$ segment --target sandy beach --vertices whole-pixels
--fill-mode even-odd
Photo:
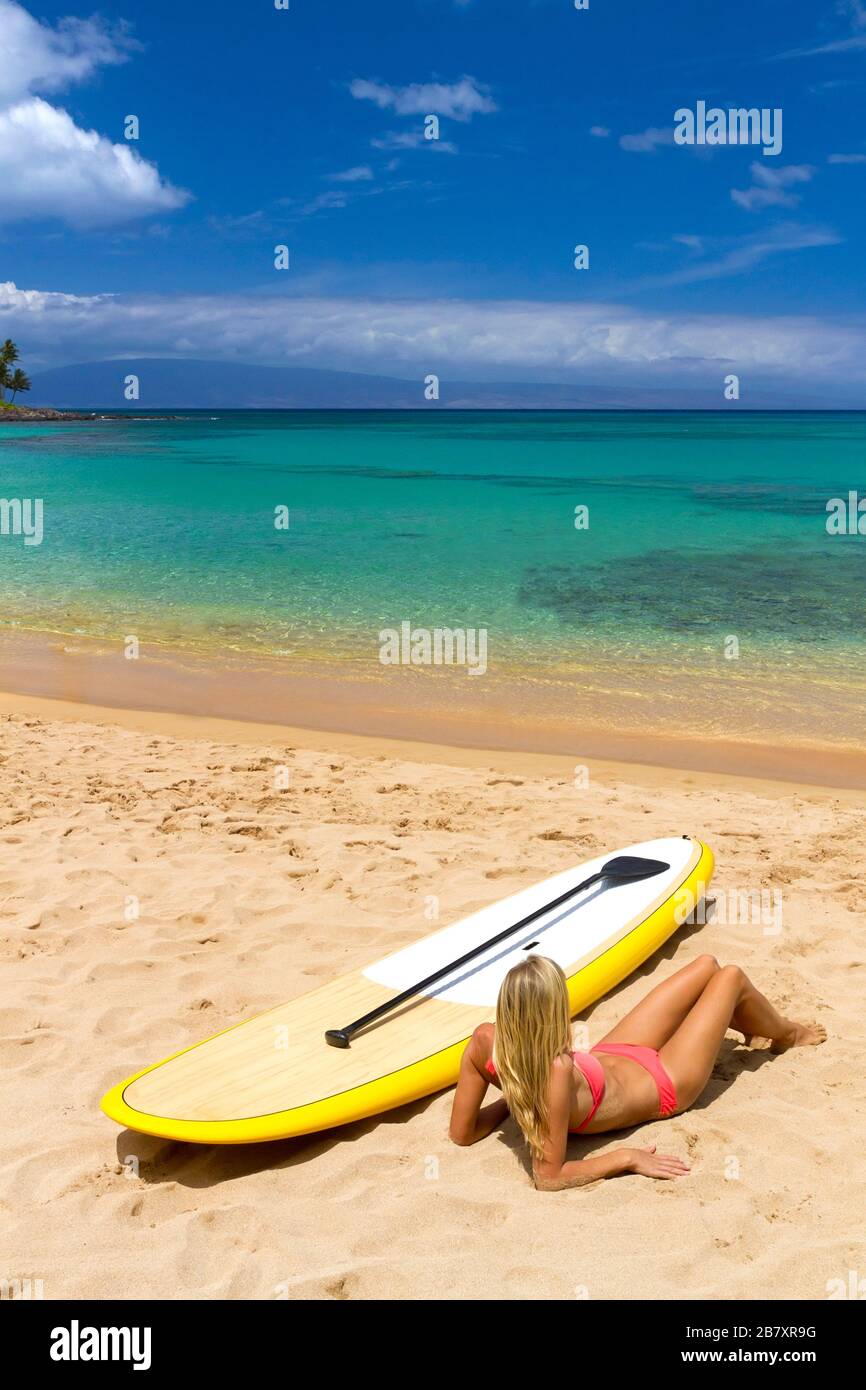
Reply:
[[[161,713],[99,708],[16,694],[0,696],[0,911],[4,1142],[0,1163],[1,1267],[7,1278],[43,1280],[45,1299],[509,1298],[820,1299],[866,1264],[860,1226],[866,1042],[860,873],[865,845],[861,793],[829,787],[590,760],[588,787],[575,786],[574,758],[541,753],[461,749]],[[469,1150],[448,1143],[449,1093],[380,1118],[307,1139],[242,1148],[185,1147],[118,1130],[98,1109],[100,1094],[135,1069],[425,934],[425,896],[439,896],[441,924],[582,859],[630,842],[683,831],[702,837],[717,853],[715,920],[681,929],[642,970],[588,1013],[589,1039],[597,1039],[648,987],[704,951],[740,964],[786,1013],[827,1026],[827,1045],[780,1056],[748,1050],[730,1033],[707,1092],[690,1113],[631,1133],[571,1141],[571,1158],[624,1143],[654,1143],[692,1163],[688,1178],[668,1185],[633,1176],[559,1194],[536,1194],[514,1124]],[[781,924],[731,920],[737,892],[780,893]],[[277,766],[290,769],[286,790],[274,786]]]

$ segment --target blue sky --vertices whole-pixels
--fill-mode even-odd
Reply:
[[[282,12],[269,0],[110,4],[95,19],[74,0],[25,5],[0,0],[0,298],[0,329],[19,338],[32,367],[131,353],[221,357],[410,374],[427,370],[544,380],[712,378],[728,363],[764,382],[834,381],[866,400],[862,246],[866,232],[866,3],[734,0],[726,4],[593,0],[581,11],[569,0],[332,0],[295,0]],[[775,157],[753,146],[679,147],[671,138],[675,111],[701,100],[718,107],[782,108],[783,150]],[[440,141],[422,139],[424,115],[439,114]],[[590,270],[571,265],[575,243],[590,245]],[[291,269],[273,269],[275,244],[290,246]],[[124,117],[140,120],[140,140],[124,141]]]

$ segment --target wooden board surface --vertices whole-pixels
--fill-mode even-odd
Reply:
[[[408,1002],[383,1025],[358,1036],[347,1050],[331,1048],[323,1039],[326,1029],[344,1025],[395,996],[396,992],[356,972],[289,1002],[212,1039],[146,1074],[126,1087],[125,1100],[130,1107],[168,1118],[212,1121],[242,1119],[292,1109],[357,1087],[376,1077],[382,1077],[470,1035],[475,1027],[493,1014],[490,1010],[423,997]]]

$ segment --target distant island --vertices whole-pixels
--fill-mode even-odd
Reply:
[[[848,392],[793,393],[751,383],[742,401],[724,402],[719,381],[662,386],[576,381],[531,382],[515,380],[467,381],[445,375],[437,382],[438,396],[427,397],[426,376],[404,377],[295,365],[272,366],[249,362],[128,356],[39,369],[31,381],[10,370],[15,360],[6,364],[11,401],[5,401],[0,386],[0,420],[80,422],[158,418],[182,418],[172,412],[255,410],[419,410],[436,413],[457,410],[498,411],[628,411],[710,411],[863,409],[863,399]],[[14,393],[29,389],[33,407],[14,404]],[[125,392],[132,378],[137,395],[131,402]]]

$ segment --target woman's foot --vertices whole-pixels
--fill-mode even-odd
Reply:
[[[794,1022],[790,1022],[791,1035],[782,1039],[773,1040],[771,1050],[777,1053],[783,1052],[794,1046],[816,1046],[822,1044],[827,1039],[827,1032],[823,1025],[816,1023],[807,1025]]]
[[[787,1025],[787,1031],[782,1037],[775,1039],[762,1038],[756,1035],[746,1036],[745,1043],[751,1048],[770,1050],[776,1053],[783,1053],[795,1046],[817,1046],[826,1041],[827,1032],[822,1024],[816,1023],[807,1025],[789,1021]]]

